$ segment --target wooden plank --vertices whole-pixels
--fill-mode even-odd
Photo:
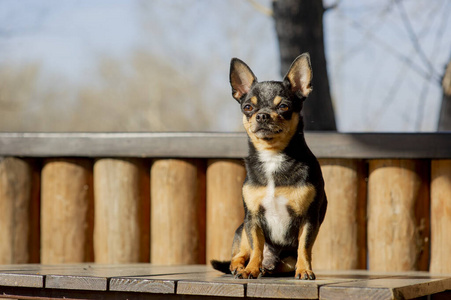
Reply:
[[[0,286],[24,287],[31,287],[40,288],[44,287],[44,276],[36,274],[25,274],[5,273],[1,273],[0,276]]]
[[[151,262],[155,264],[192,264],[205,262],[205,166],[203,161],[199,160],[161,159],[154,162],[151,169]]]
[[[93,217],[92,161],[85,159],[50,159],[45,161],[42,173],[41,222],[41,263],[69,263],[89,261],[93,260],[93,245],[92,241]]]
[[[165,279],[154,279],[151,277],[142,278],[144,277],[122,277],[116,278],[117,277],[110,279],[110,290],[113,291],[139,292],[151,293],[168,294],[175,294],[176,281],[164,278]]]
[[[163,275],[135,276],[131,277],[115,277],[110,279],[110,290],[115,291],[143,292],[152,293],[159,293],[168,294],[176,292],[176,285],[179,280],[204,280],[208,277],[215,276],[217,277],[223,274],[210,268],[203,268],[201,272],[195,272],[196,270],[200,271],[200,269],[192,268],[193,272],[189,272],[188,269],[183,270],[178,268],[176,275],[175,273],[166,272],[169,274]]]
[[[241,280],[235,279],[231,276],[226,276],[219,274],[219,271],[214,273],[209,273],[199,274],[190,278],[177,277],[180,281],[177,282],[177,294],[184,295],[212,296],[231,297],[245,297],[245,292],[246,280]]]
[[[430,271],[438,273],[451,273],[451,259],[450,255],[451,251],[451,201],[450,197],[451,193],[451,160],[433,160],[431,163],[431,260]]]
[[[369,165],[368,202],[368,246],[369,270],[394,271],[423,270],[428,269],[429,229],[429,198],[428,181],[429,175],[428,166],[425,162],[412,160],[370,160]]]
[[[302,281],[289,277],[265,277],[260,281],[250,280],[247,285],[247,297],[273,298],[296,299],[319,299],[319,287],[333,284],[388,277],[384,272],[370,272],[366,270],[319,270],[315,272],[317,279],[313,281]]]
[[[326,286],[320,287],[320,299],[406,299],[411,299],[445,291],[451,288],[451,278],[441,278],[429,277],[419,278],[397,277],[391,278],[383,278],[367,280],[363,280],[345,283],[332,284]]]
[[[149,231],[150,227],[149,218],[150,211],[149,207],[150,195],[148,191],[149,181],[144,181],[146,169],[142,160],[134,159],[100,159],[95,162],[94,171],[95,212],[94,243],[95,262],[100,263],[129,263],[149,260]],[[148,222],[141,222],[144,218]],[[142,244],[142,239],[147,240]]]
[[[313,248],[313,264],[314,268],[327,269],[331,270],[336,269],[366,269],[366,185],[365,180],[366,172],[363,161],[358,160],[340,159],[320,159],[320,162],[325,182],[325,188],[328,201],[328,206],[325,219]]]
[[[244,219],[244,209],[242,199],[242,187],[246,172],[242,161],[234,160],[209,160],[207,170],[207,227],[207,248],[206,250],[207,262],[213,259],[220,260],[231,260],[231,247],[235,231]]]
[[[0,221],[0,264],[25,263],[29,262],[30,258],[29,252],[30,236],[30,231],[32,227],[30,223],[32,194],[33,172],[31,164],[25,160],[14,158],[0,158],[0,210],[1,214]]]
[[[31,265],[33,266],[22,265],[14,270],[0,271],[0,285],[10,286],[37,287],[42,287],[42,279],[45,275],[45,287],[47,288],[106,291],[108,285],[108,281],[112,278],[130,277],[157,276],[166,276],[174,274],[216,272],[210,267],[203,265],[165,266],[155,266],[148,264],[111,265],[93,264],[78,264],[74,265]],[[169,287],[162,284],[160,288]],[[127,289],[115,289],[118,290],[127,291]],[[8,269],[14,268],[11,265]],[[41,286],[38,285],[40,281],[41,279]],[[153,286],[154,292],[157,292]]]
[[[201,158],[241,158],[247,155],[247,138],[245,133],[0,133],[0,156],[61,157],[169,157],[178,158],[182,157]],[[307,143],[318,158],[354,158],[358,159],[395,158],[433,158],[438,159],[451,157],[451,144],[450,133],[354,133],[306,132]]]

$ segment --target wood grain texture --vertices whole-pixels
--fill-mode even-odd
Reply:
[[[141,292],[151,293],[168,294],[175,294],[175,289],[176,283],[174,280],[158,279],[135,277],[131,277],[127,278],[112,278],[110,281],[110,290],[115,291]]]
[[[149,219],[149,206],[150,196],[148,188],[150,184],[146,175],[146,169],[143,161],[136,159],[100,159],[95,162],[94,169],[94,184],[95,206],[94,247],[95,259],[96,263],[130,263],[149,260],[149,232],[150,228]],[[142,222],[143,218],[148,222]],[[145,243],[141,243],[144,238]]]
[[[206,254],[208,263],[211,259],[224,260],[231,260],[231,247],[235,231],[244,219],[244,209],[242,199],[242,187],[246,172],[242,161],[236,160],[212,160],[208,161],[207,176],[207,242]]]
[[[332,270],[343,269],[366,269],[366,195],[365,170],[364,163],[359,160],[337,159],[320,159],[320,162],[325,182],[325,188],[328,201],[328,206],[325,219],[322,225],[316,242],[313,249],[313,264],[315,268]]]
[[[367,280],[363,280],[327,285],[320,288],[320,299],[406,299],[411,299],[445,291],[450,288],[451,282],[451,278],[411,278],[407,276],[395,276],[390,278],[383,278]]]
[[[23,274],[7,273],[3,273],[5,274],[0,274],[0,286],[24,287],[31,287],[40,288],[44,287],[44,276],[37,274]]]
[[[186,264],[205,263],[205,163],[201,160],[160,159],[154,162],[151,169],[151,262],[157,264]]]
[[[92,161],[85,159],[50,159],[45,161],[42,173],[41,214],[41,262],[49,264],[70,263],[89,261],[93,261],[93,245],[92,241],[93,221],[93,206]]]
[[[245,133],[224,133],[202,132],[192,133],[169,132],[165,133],[0,133],[0,155],[7,156],[50,157],[115,157],[188,158],[241,158],[246,156],[248,151],[247,142],[247,137]],[[391,158],[425,159],[449,159],[451,155],[451,144],[450,133],[347,133],[325,132],[305,132],[306,142],[318,158],[337,158],[368,159]]]
[[[30,232],[33,228],[31,220],[31,212],[33,176],[33,170],[31,165],[25,160],[9,157],[11,158],[0,158],[0,256],[0,264],[26,263],[30,262],[30,239],[31,235]]]
[[[429,244],[429,167],[426,162],[411,160],[370,160],[369,165],[368,204],[368,244],[369,270],[395,271],[428,270]]]
[[[451,170],[451,160],[433,160],[431,163],[431,260],[430,271],[438,273],[451,273],[451,259],[450,255],[451,251]]]

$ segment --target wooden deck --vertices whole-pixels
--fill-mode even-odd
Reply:
[[[313,299],[410,299],[432,295],[431,299],[451,299],[451,275],[435,275],[425,272],[392,273],[372,272],[360,270],[346,271],[317,271],[317,281],[301,281],[288,277],[266,278],[251,280],[237,280],[228,275],[223,275],[206,265],[174,266],[159,266],[148,264],[111,265],[89,264],[59,265],[46,265],[29,264],[25,265],[0,265],[0,298],[27,299],[55,299],[59,298],[76,299],[206,299],[216,295],[220,299],[242,298]]]

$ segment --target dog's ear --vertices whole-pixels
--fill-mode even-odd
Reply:
[[[237,58],[233,58],[231,61],[230,72],[230,82],[232,89],[232,96],[239,102],[241,102],[242,97],[248,93],[253,85],[257,82],[257,79],[251,70],[244,62]]]
[[[284,82],[288,83],[291,89],[298,97],[303,98],[307,97],[312,90],[313,89],[311,83],[313,76],[310,59],[309,53],[303,53],[295,59],[290,68],[284,79]]]

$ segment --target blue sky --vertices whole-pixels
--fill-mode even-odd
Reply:
[[[88,1],[31,1],[0,0],[0,65],[20,65],[37,62],[42,66],[41,81],[43,86],[49,85],[49,79],[58,78],[73,85],[97,82],[96,63],[101,57],[110,57],[120,60],[136,50],[145,51],[170,63],[186,78],[195,82],[201,93],[200,103],[207,104],[212,97],[221,98],[224,104],[220,108],[227,117],[216,120],[207,130],[235,130],[240,118],[238,108],[231,97],[228,82],[228,65],[231,57],[240,57],[250,65],[260,80],[280,79],[277,42],[271,18],[256,10],[249,1],[240,0],[224,1],[199,0],[111,1],[102,0]],[[396,1],[350,1],[342,0],[337,8],[325,14],[326,52],[333,99],[340,131],[435,131],[442,92],[437,79],[451,55],[451,19],[446,16],[451,10],[451,3],[447,0],[402,1],[402,6]],[[402,14],[407,15],[420,46],[435,71],[431,77],[427,64],[415,48]],[[270,1],[264,0],[260,4],[270,7]],[[328,0],[326,4],[335,3]]]

